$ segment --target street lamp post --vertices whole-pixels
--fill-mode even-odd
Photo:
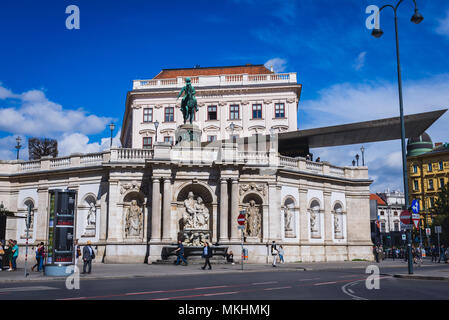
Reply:
[[[19,135],[16,139],[17,144],[16,144],[15,148],[17,149],[17,160],[19,160],[19,150],[21,149],[22,145],[20,144],[21,140],[21,138]]]
[[[362,155],[362,166],[365,166],[364,155],[365,148],[363,146],[360,148]]]
[[[394,13],[396,44],[397,67],[398,81],[399,102],[400,112],[401,137],[402,153],[403,179],[404,189],[404,193],[406,209],[409,209],[408,187],[406,155],[405,134],[405,130],[403,110],[403,104],[402,83],[400,61],[400,59],[398,29],[398,21],[397,10],[399,6],[404,0],[399,0],[396,6],[389,4],[382,6],[379,10],[378,15],[384,8],[389,7],[393,9]],[[408,257],[408,270],[409,274],[413,274],[412,246],[411,231],[407,229]],[[416,0],[413,0],[415,7],[415,12],[411,19],[412,23],[418,24],[424,20],[423,16],[418,11]],[[373,29],[372,34],[375,38],[379,38],[383,35],[383,31],[379,27]]]
[[[355,157],[356,158],[357,166],[359,166],[359,156],[357,153]]]
[[[112,149],[113,137],[113,132],[115,128],[115,125],[112,121],[109,126],[111,132],[110,141],[110,146]]]
[[[159,124],[158,120],[157,119],[154,123],[156,133],[155,136],[155,145],[157,142],[157,136]]]

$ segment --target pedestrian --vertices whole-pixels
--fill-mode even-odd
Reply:
[[[235,264],[233,258],[233,254],[232,250],[228,253],[226,253],[226,258],[227,262],[232,263],[233,266]]]
[[[207,242],[206,241],[203,248],[203,252],[202,257],[205,258],[205,263],[203,267],[200,267],[204,270],[206,267],[207,264],[209,266],[209,270],[212,269],[211,266],[209,259],[212,257],[212,250]]]
[[[78,242],[78,239],[76,239],[74,244],[75,248],[75,266],[77,265],[78,261],[78,259],[82,256],[80,246]]]
[[[4,245],[4,240],[0,240],[0,271],[4,270],[3,269],[3,258],[5,254]]]
[[[93,249],[91,246],[91,241],[87,241],[87,245],[83,247],[83,262],[84,262],[83,266],[83,270],[82,274],[85,274],[86,272],[86,267],[88,267],[88,272],[86,273],[90,274],[91,272],[91,268],[92,260],[95,259],[95,254]]]
[[[181,259],[185,264],[187,267],[187,261],[184,256],[184,245],[183,245],[181,240],[178,240],[178,247],[175,251],[175,252],[177,255],[177,260],[175,264],[178,265],[179,265]]]
[[[443,260],[446,264],[447,262],[447,258],[445,252],[445,248],[443,244],[441,244],[439,252],[439,258],[438,263],[442,262],[440,261]]]
[[[271,250],[271,254],[273,258],[272,266],[275,267],[276,267],[276,263],[278,252],[278,251],[275,241],[272,241]]]
[[[17,269],[17,263],[16,263],[19,253],[19,248],[16,240],[13,240],[12,245],[13,245],[12,250],[12,271],[16,271]]]
[[[283,265],[284,261],[284,250],[282,245],[280,245],[279,248],[279,255],[280,263],[282,263]]]
[[[40,243],[36,248],[35,252],[35,256],[36,262],[31,269],[31,271],[35,271],[34,270],[37,266],[37,272],[41,270],[39,270],[40,262],[40,250],[42,243]]]
[[[9,239],[7,243],[4,258],[5,256],[5,264],[8,265],[9,265],[9,267],[8,271],[12,271],[13,270],[12,265],[12,254],[13,256],[12,250],[13,246],[12,243],[12,239]]]
[[[395,261],[396,251],[395,247],[393,246],[391,250],[391,253],[393,261]]]
[[[436,252],[435,247],[433,244],[430,249],[431,258],[431,262],[435,262],[434,261],[436,262]]]
[[[46,255],[44,242],[41,242],[40,245],[39,255],[40,257],[38,269],[38,271],[43,271],[43,267],[45,258]]]

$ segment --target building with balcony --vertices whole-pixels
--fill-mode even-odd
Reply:
[[[441,191],[442,187],[449,182],[449,143],[435,143],[435,147],[430,137],[426,132],[421,135],[408,140],[407,149],[407,162],[408,178],[409,198],[410,204],[413,199],[419,200],[421,211],[421,227],[424,228],[430,226],[432,222],[432,217],[431,208],[433,207],[438,196],[438,192]]]
[[[273,241],[284,246],[286,261],[340,261],[356,259],[372,260],[370,229],[370,181],[367,167],[339,167],[326,162],[312,162],[304,158],[310,148],[399,139],[399,117],[316,129],[297,130],[297,110],[301,89],[295,73],[276,74],[261,65],[234,67],[179,69],[164,69],[153,80],[137,80],[133,82],[133,90],[127,94],[122,131],[122,147],[92,154],[73,154],[69,156],[28,161],[0,161],[0,200],[11,214],[6,219],[5,238],[18,240],[20,247],[26,244],[25,215],[31,211],[30,242],[32,246],[42,241],[48,244],[51,205],[49,193],[54,189],[76,190],[75,233],[67,236],[67,244],[77,238],[81,245],[91,240],[97,252],[96,261],[108,263],[154,263],[165,259],[178,240],[185,241],[186,247],[197,248],[206,240],[215,247],[240,252],[242,234],[238,228],[237,217],[242,210],[246,212],[244,242],[249,254],[249,262],[265,263],[271,260],[269,245]],[[197,94],[199,109],[195,123],[200,128],[199,143],[188,145],[172,144],[174,133],[182,122],[177,96],[184,83],[185,77],[190,77]],[[446,111],[442,110],[404,117],[407,133],[412,135],[422,133]],[[154,124],[157,119],[160,124],[157,133]]]

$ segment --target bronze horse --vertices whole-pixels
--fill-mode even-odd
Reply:
[[[194,118],[195,112],[198,112],[197,101],[195,97],[196,92],[192,85],[191,86],[191,82],[190,78],[186,78],[185,81],[186,81],[186,85],[182,88],[178,96],[178,100],[182,95],[184,93],[186,94],[185,95],[182,100],[181,107],[181,111],[183,115],[184,123],[184,125],[188,119],[191,125]]]

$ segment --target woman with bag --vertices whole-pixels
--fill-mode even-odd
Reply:
[[[3,258],[5,254],[4,247],[4,240],[0,240],[0,271],[4,270],[3,269]]]
[[[272,266],[275,267],[276,267],[276,263],[278,251],[277,248],[275,241],[272,241],[271,249],[271,253],[273,258]]]
[[[41,244],[39,244],[36,249],[35,252],[36,263],[35,264],[31,269],[33,272],[36,267],[38,268],[37,272],[39,271],[40,259],[40,255],[39,251],[41,247]]]

